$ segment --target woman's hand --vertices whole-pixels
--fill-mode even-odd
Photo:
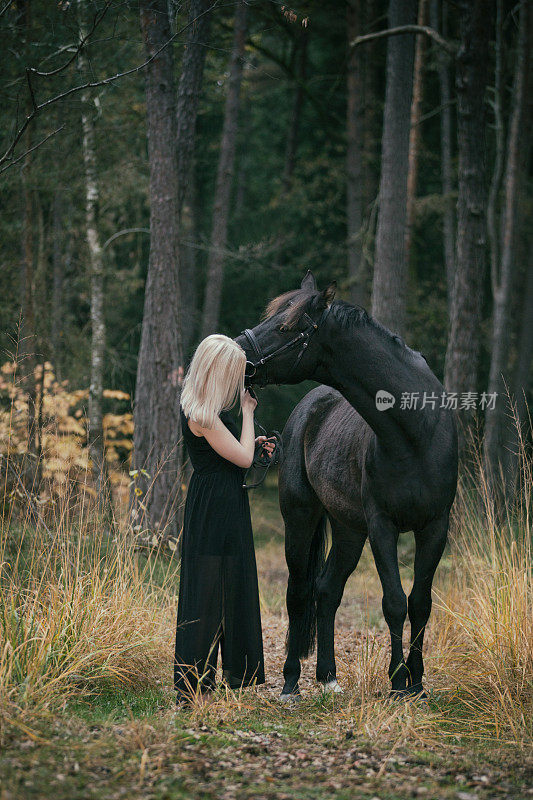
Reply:
[[[247,412],[252,414],[255,409],[257,405],[257,401],[250,393],[246,388],[241,394],[241,406],[243,413]]]
[[[262,435],[255,438],[255,444],[263,444],[263,450],[268,454],[269,458],[272,458],[273,450],[274,452],[275,443],[267,438],[266,436]]]

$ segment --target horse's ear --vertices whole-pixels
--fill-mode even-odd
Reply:
[[[315,279],[311,271],[308,270],[301,283],[301,289],[309,291],[316,291],[317,287]]]
[[[321,296],[323,300],[325,305],[328,306],[333,300],[335,296],[337,285],[336,281],[332,281],[326,288],[326,289],[321,292]]]

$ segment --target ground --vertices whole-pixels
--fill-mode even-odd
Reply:
[[[438,610],[428,638],[428,684],[432,700],[424,705],[388,701],[386,676],[388,641],[381,613],[379,585],[370,554],[365,551],[360,568],[349,582],[338,617],[336,638],[339,680],[345,689],[344,696],[324,697],[313,681],[314,657],[304,664],[301,702],[294,706],[279,705],[286,626],[284,595],[286,580],[281,523],[273,494],[266,492],[254,499],[254,524],[261,595],[267,684],[259,689],[227,694],[220,688],[211,704],[175,711],[169,679],[151,688],[102,690],[74,698],[26,723],[15,718],[3,728],[4,745],[0,757],[0,800],[69,800],[112,799],[237,798],[289,800],[362,798],[388,800],[413,797],[464,800],[533,797],[532,755],[508,733],[495,738],[494,729],[469,712],[468,701],[457,696],[438,660]],[[408,585],[413,545],[407,536],[401,546],[403,576]],[[447,553],[440,573],[453,569],[453,559]],[[173,634],[172,621],[169,617],[169,649]]]

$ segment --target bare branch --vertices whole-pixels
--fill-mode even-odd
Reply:
[[[450,57],[455,57],[457,52],[456,46],[444,38],[436,31],[432,27],[413,24],[409,24],[372,33],[357,37],[350,43],[350,47],[353,48],[361,44],[378,39],[386,37],[400,35],[409,33],[426,35],[430,38],[446,52]]]
[[[51,77],[56,75],[65,70],[78,56],[80,52],[103,19],[110,6],[111,6],[112,0],[108,0],[103,9],[95,15],[92,26],[88,32],[81,38],[75,50],[70,58],[61,66],[49,72],[43,72],[31,67],[29,71],[33,74],[39,77]]]
[[[101,80],[89,82],[75,86],[35,106],[32,112],[28,114],[16,133],[7,149],[0,158],[0,167],[8,161],[8,166],[0,170],[0,174],[15,162],[9,161],[18,143],[29,125],[37,115],[52,105],[82,91],[109,85],[124,77],[139,73],[158,57],[160,53],[182,34],[201,17],[211,12],[218,4],[218,0],[214,0],[213,4],[196,18],[190,21],[174,34],[149,58],[140,65]]]
[[[0,18],[2,17],[11,6],[12,4],[12,0],[7,0],[7,1],[4,6],[0,9]]]
[[[26,68],[26,76],[29,90],[31,98],[32,104],[34,111],[37,107],[37,103],[35,97],[34,91],[31,83],[30,74],[30,70]]]
[[[105,242],[102,247],[102,251],[106,250],[109,245],[118,238],[124,235],[132,233],[141,233],[150,234],[150,229],[144,228],[134,227],[136,228],[127,228],[119,231],[115,233],[110,237]]]
[[[58,133],[63,130],[65,126],[61,125],[60,127],[50,133],[37,143],[8,164],[3,166],[0,170],[0,175],[12,166],[24,159],[28,155],[43,145],[47,141]]]

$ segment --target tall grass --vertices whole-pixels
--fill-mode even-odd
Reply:
[[[332,704],[309,706],[318,725],[350,724],[374,737],[385,731],[399,741],[417,739],[436,742],[441,734],[497,739],[524,747],[533,741],[533,609],[531,521],[533,479],[531,462],[521,441],[519,493],[503,514],[495,514],[491,491],[479,457],[461,478],[454,510],[451,562],[454,568],[442,573],[436,585],[434,609],[428,634],[427,682],[437,695],[437,705],[417,710],[378,701],[387,696],[388,637],[361,636],[360,655],[344,669],[346,694]],[[137,556],[134,540],[123,525],[115,525],[111,535],[94,505],[82,504],[79,516],[73,520],[66,496],[64,510],[58,505],[54,520],[44,525],[5,519],[0,539],[0,719],[11,721],[54,707],[76,694],[94,692],[110,686],[170,686],[177,583],[177,562],[165,558]],[[267,717],[279,714],[275,697],[267,692],[238,696],[220,690],[212,707],[196,710],[201,717],[212,714],[233,719],[255,711]],[[280,587],[261,598],[264,624],[282,612]]]
[[[3,526],[0,544],[0,712],[10,717],[25,711],[49,708],[80,692],[88,693],[109,685],[147,686],[169,681],[171,660],[168,627],[173,611],[177,585],[176,563],[168,560],[140,557],[144,566],[140,566],[133,538],[117,526],[111,535],[98,508],[82,509],[80,517],[73,522],[67,513],[57,513],[55,524],[31,526],[25,522]]]
[[[474,732],[483,726],[489,735],[502,736],[521,744],[533,742],[533,573],[531,520],[533,483],[532,464],[525,441],[520,437],[518,490],[513,500],[498,509],[478,449],[470,469],[463,472],[458,488],[452,532],[454,566],[446,585],[438,594],[438,622],[434,623],[437,636],[434,646],[440,655],[439,671],[445,675],[447,685],[461,701]]]

